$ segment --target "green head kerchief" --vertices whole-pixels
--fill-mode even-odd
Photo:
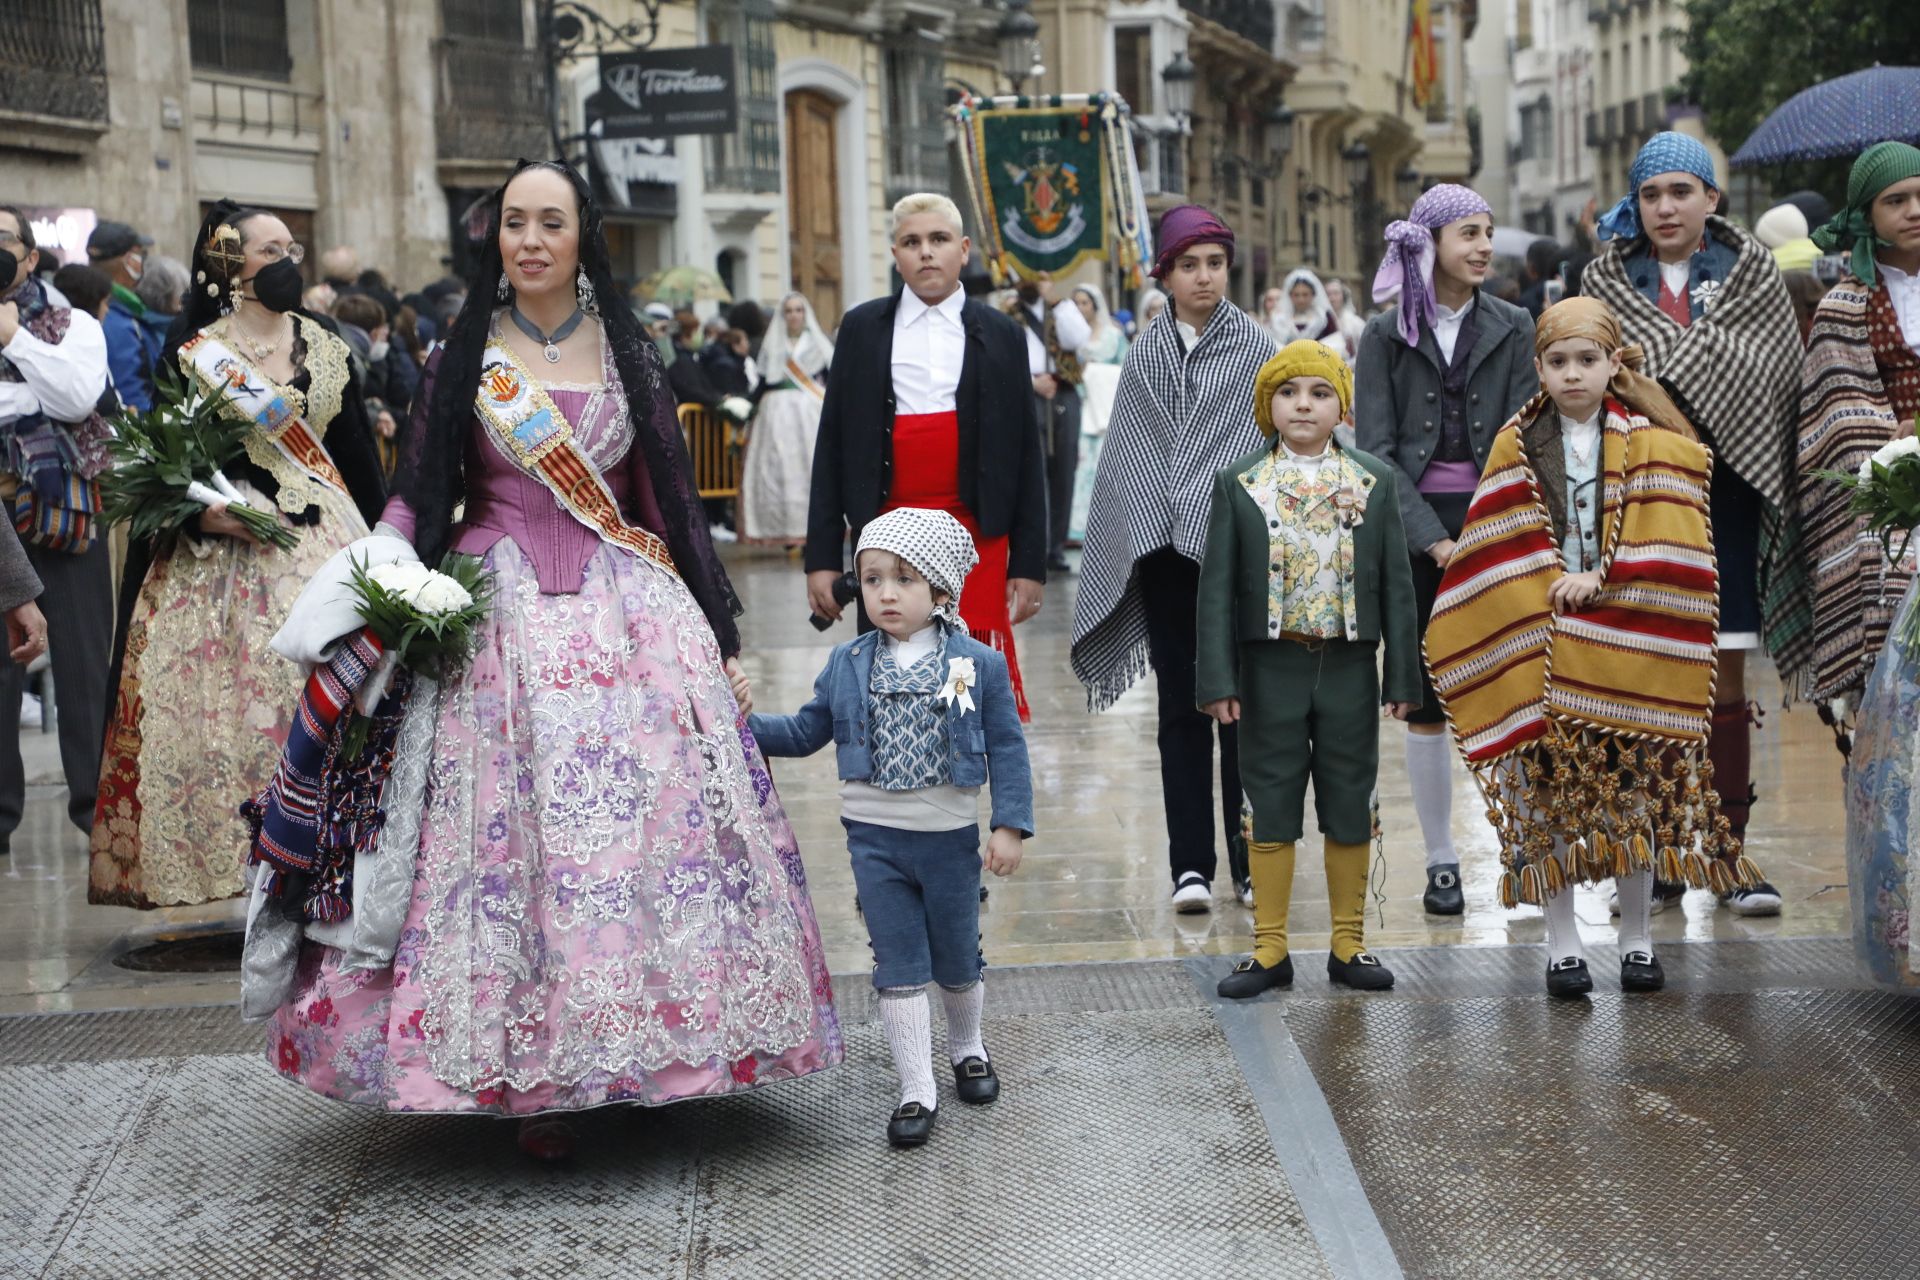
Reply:
[[[1873,250],[1887,242],[1878,240],[1872,229],[1871,203],[1889,187],[1898,182],[1920,176],[1920,149],[1905,143],[1890,141],[1871,146],[1856,159],[1849,175],[1847,207],[1811,235],[1813,239],[1825,252],[1851,252],[1850,265],[1853,275],[1871,287],[1877,281]]]

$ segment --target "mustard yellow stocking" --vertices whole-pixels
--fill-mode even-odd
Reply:
[[[1365,947],[1363,931],[1369,850],[1368,844],[1344,844],[1328,839],[1325,843],[1324,856],[1331,920],[1331,953],[1344,964]]]
[[[1264,967],[1272,968],[1288,955],[1287,932],[1291,891],[1295,868],[1295,844],[1291,842],[1256,842],[1248,845],[1249,869],[1254,888],[1255,945],[1252,957]]]

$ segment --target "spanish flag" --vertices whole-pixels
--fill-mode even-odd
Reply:
[[[1409,0],[1409,31],[1412,98],[1415,105],[1424,109],[1431,102],[1439,75],[1433,29],[1430,0]]]

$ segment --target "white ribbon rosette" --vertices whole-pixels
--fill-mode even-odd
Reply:
[[[947,679],[938,694],[950,709],[957,701],[963,713],[973,712],[976,708],[970,690],[976,685],[976,672],[973,659],[965,657],[949,658]]]

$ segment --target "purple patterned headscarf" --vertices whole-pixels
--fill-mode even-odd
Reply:
[[[1407,219],[1393,222],[1385,231],[1387,252],[1371,286],[1374,303],[1382,304],[1399,294],[1398,330],[1408,346],[1417,346],[1420,324],[1424,322],[1430,330],[1438,317],[1432,281],[1436,255],[1434,231],[1473,215],[1492,214],[1491,206],[1476,192],[1459,184],[1439,184],[1426,191],[1414,204]]]
[[[1156,279],[1164,280],[1181,254],[1196,244],[1209,243],[1221,244],[1226,251],[1228,267],[1232,265],[1235,246],[1234,233],[1211,210],[1199,205],[1181,205],[1168,210],[1160,221],[1158,235],[1160,246],[1151,274]]]

